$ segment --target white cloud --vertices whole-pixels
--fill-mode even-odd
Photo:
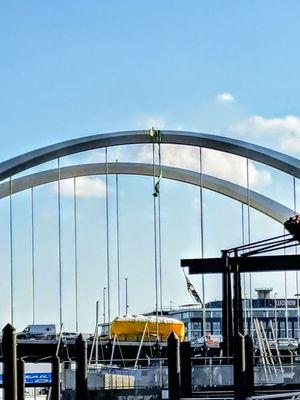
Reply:
[[[223,92],[225,93],[221,93],[216,96],[216,101],[220,103],[223,103],[234,102],[235,100],[234,96],[231,93],[227,92]]]
[[[203,163],[203,173],[215,176],[238,184],[246,187],[246,161],[244,158],[237,156],[210,149],[202,149]],[[164,144],[162,147],[162,163],[165,165],[192,170],[199,171],[199,149],[195,147],[170,144]],[[262,186],[271,183],[271,176],[269,172],[262,169],[258,169],[250,160],[249,165],[249,178],[251,186]],[[138,161],[152,163],[152,153],[150,150],[149,146],[143,146],[138,155]]]
[[[292,137],[288,138],[283,141],[282,141],[280,146],[283,152],[284,151],[299,154],[300,154],[300,136],[298,137]]]
[[[271,137],[273,141],[277,142],[279,147],[282,151],[286,151],[296,153],[300,153],[300,118],[294,115],[290,115],[280,118],[267,118],[257,115],[255,116],[251,116],[230,127],[230,130],[235,133],[243,136],[260,137],[262,136],[270,138]]]
[[[76,193],[78,197],[87,198],[104,197],[106,192],[105,182],[101,178],[95,177],[77,177],[76,180]],[[73,191],[74,187],[73,184],[73,179],[66,179],[61,181],[61,185],[60,188],[62,196],[71,197],[73,196]],[[55,185],[55,189],[57,192],[57,185]]]

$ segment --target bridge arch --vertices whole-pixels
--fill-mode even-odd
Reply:
[[[48,161],[73,154],[98,148],[123,145],[151,143],[151,138],[148,130],[141,130],[137,131],[129,131],[99,134],[75,139],[51,145],[38,149],[29,152],[0,163],[0,180],[5,179],[15,174]],[[292,175],[297,178],[300,178],[300,160],[282,153],[267,148],[243,141],[226,137],[201,133],[178,131],[166,131],[162,131],[162,143],[188,145],[195,146],[217,150],[244,157],[264,164]]]
[[[249,202],[249,206],[254,208],[273,219],[283,224],[293,213],[291,209],[271,199],[252,190],[248,191],[246,188],[228,181],[210,175],[202,174],[201,180],[198,172],[184,169],[164,166],[163,171],[164,178],[199,186],[201,181],[203,187],[210,190],[226,196],[245,204]],[[100,163],[86,164],[64,167],[59,169],[53,169],[35,173],[14,179],[11,184],[7,182],[0,184],[0,199],[30,188],[48,183],[57,181],[59,173],[60,180],[86,176],[110,174],[119,174],[153,176],[153,165],[149,164],[131,163],[118,163]],[[156,167],[156,174],[159,175],[159,169]]]

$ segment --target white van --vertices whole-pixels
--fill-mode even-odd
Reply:
[[[48,340],[52,339],[56,339],[56,328],[54,324],[31,324],[33,325],[28,325],[23,331],[17,334],[17,338],[20,339],[48,339]]]

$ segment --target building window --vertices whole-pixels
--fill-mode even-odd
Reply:
[[[222,334],[221,333],[221,326],[220,322],[213,322],[213,334],[218,335]]]

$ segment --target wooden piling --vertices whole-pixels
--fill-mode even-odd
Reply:
[[[60,372],[60,359],[58,356],[54,356],[52,359],[52,381],[51,396],[51,400],[60,400],[60,379],[61,381]]]
[[[180,343],[178,338],[176,334],[172,331],[168,338],[167,343],[168,368],[168,374],[169,400],[178,400],[180,397]]]
[[[17,394],[18,400],[25,400],[25,363],[23,359],[21,358],[19,358],[17,362]]]
[[[2,334],[2,341],[3,363],[3,378],[4,400],[17,400],[17,369],[16,346],[16,333],[15,329],[11,324],[7,324],[3,329]]]
[[[181,376],[181,380],[180,384],[181,390],[181,397],[185,398],[189,398],[192,397],[192,362],[191,358],[192,354],[191,343],[189,342],[183,342],[181,343],[180,344],[180,371],[182,371]]]
[[[86,341],[80,333],[76,340],[76,369],[76,400],[87,400],[87,345]]]

